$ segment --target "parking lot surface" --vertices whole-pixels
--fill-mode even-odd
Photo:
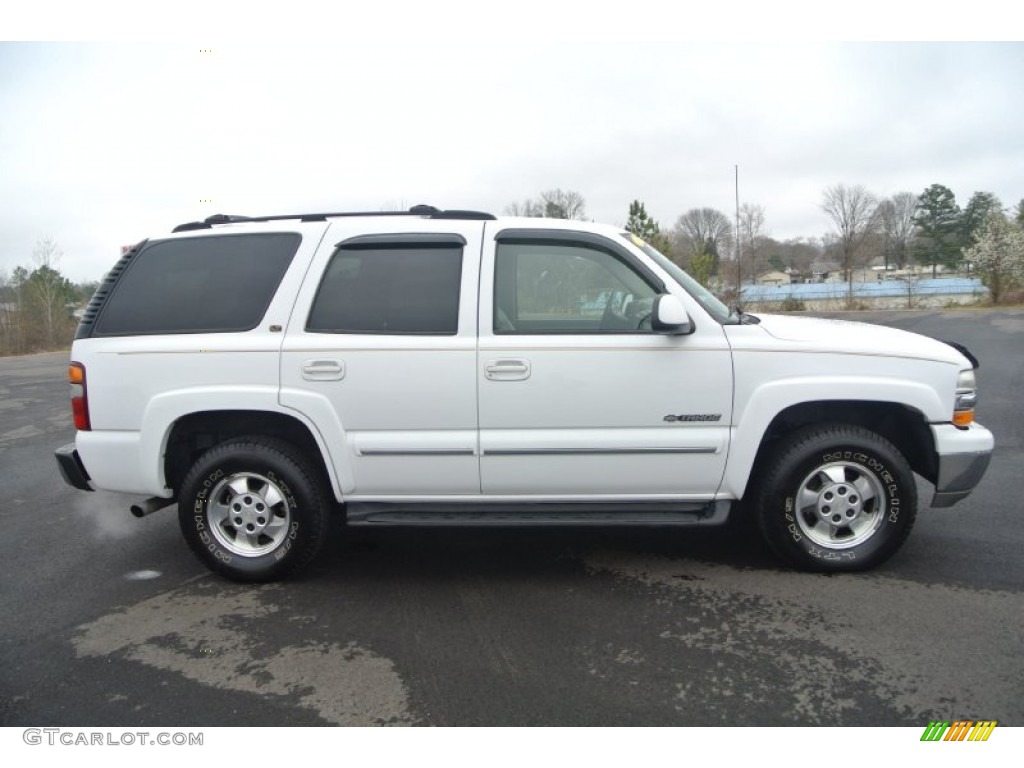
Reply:
[[[1024,310],[860,313],[850,318],[886,324],[966,344],[981,361],[979,420],[995,432],[996,448],[988,474],[971,497],[950,509],[922,509],[908,543],[892,561],[871,573],[829,576],[797,573],[778,565],[755,536],[740,530],[411,530],[335,531],[320,559],[297,581],[254,587],[232,584],[207,573],[181,540],[173,508],[136,521],[127,510],[134,497],[76,492],[59,479],[52,450],[73,438],[65,379],[66,352],[0,360],[0,574],[0,725],[150,726],[299,725],[909,725],[925,727],[929,720],[994,719],[1002,725],[1024,725],[1024,530],[1020,491],[1024,422],[1019,390],[1024,379]]]

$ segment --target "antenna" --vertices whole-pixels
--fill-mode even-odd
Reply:
[[[739,202],[738,183],[738,164],[734,166],[735,170],[735,217],[736,239],[735,252],[737,275],[737,302],[741,304],[742,282],[742,250],[740,236]]]

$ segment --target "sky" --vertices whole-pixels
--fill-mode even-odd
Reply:
[[[942,184],[951,188],[962,206],[974,191],[990,191],[1011,207],[1024,197],[1024,42],[848,42],[792,36],[782,28],[748,29],[748,38],[707,43],[660,33],[657,17],[644,15],[647,34],[631,33],[614,15],[597,24],[563,19],[546,31],[521,14],[503,19],[502,12],[451,27],[420,12],[388,32],[381,16],[362,24],[335,14],[312,20],[310,35],[294,34],[294,27],[230,28],[187,27],[188,7],[154,39],[85,22],[79,28],[28,26],[16,37],[105,39],[101,42],[0,42],[0,273],[32,262],[33,248],[44,237],[53,239],[63,253],[57,267],[74,281],[98,280],[116,261],[121,246],[168,232],[177,224],[219,213],[257,215],[315,211],[378,210],[421,203],[502,213],[506,207],[557,187],[584,195],[587,218],[622,226],[634,198],[667,230],[689,208],[711,206],[733,216],[737,169],[740,202],[764,206],[767,234],[777,239],[821,237],[831,226],[820,205],[826,187],[861,184],[880,197]]]

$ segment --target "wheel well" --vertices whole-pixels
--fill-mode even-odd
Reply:
[[[798,404],[781,411],[769,425],[762,440],[754,465],[755,471],[762,466],[763,459],[771,454],[773,445],[790,433],[807,425],[833,423],[861,426],[880,435],[893,444],[907,460],[914,472],[934,483],[937,475],[934,440],[926,419],[919,411],[898,403],[858,401],[818,401]]]
[[[288,443],[309,460],[311,469],[319,472],[326,488],[331,488],[329,476],[321,453],[315,439],[307,426],[293,417],[275,412],[233,410],[199,412],[186,415],[176,421],[169,436],[164,461],[166,484],[177,493],[188,470],[204,452],[217,445],[233,438],[252,435],[277,438]]]

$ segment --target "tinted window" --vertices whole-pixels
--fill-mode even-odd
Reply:
[[[651,312],[656,291],[633,269],[610,252],[589,245],[561,242],[499,243],[496,259],[494,333],[501,334],[620,332],[649,332]]]
[[[433,246],[426,245],[341,248],[334,254],[324,276],[310,315],[307,330],[316,332],[453,335],[457,333],[462,261],[462,248],[446,244]]]
[[[292,232],[248,235],[228,235],[159,241],[148,244],[130,263],[101,312],[95,328],[95,335],[121,335],[241,331],[253,329],[260,322],[301,241],[300,236]]]

